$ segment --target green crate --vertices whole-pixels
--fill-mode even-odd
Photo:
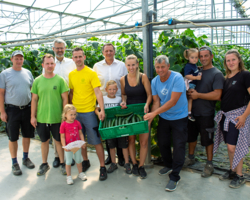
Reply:
[[[143,121],[122,125],[106,128],[102,128],[102,121],[100,121],[99,127],[99,131],[101,135],[102,139],[106,140],[107,139],[117,138],[131,135],[135,135],[149,132],[148,127],[148,121]],[[135,104],[127,105],[128,109],[123,109],[122,110],[120,106],[105,109],[105,115],[107,119],[107,120],[112,119],[114,118],[116,114],[127,114],[132,112],[139,115],[143,117],[144,113],[144,108],[145,104],[144,103],[142,104]]]

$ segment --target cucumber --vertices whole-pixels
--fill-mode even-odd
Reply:
[[[126,124],[126,118],[124,118],[122,122],[122,125]]]
[[[130,120],[133,116],[135,114],[131,114],[128,118],[127,116],[126,123],[127,124],[128,124]]]
[[[132,112],[125,114],[118,114],[114,115],[117,117],[126,117],[134,113]]]
[[[141,120],[139,121],[143,121],[143,118],[139,115],[137,113],[137,117]]]
[[[122,117],[118,117],[118,125],[122,125]]]
[[[135,123],[136,121],[136,116],[135,114],[132,118],[132,123]]]
[[[106,117],[102,123],[103,124],[103,128],[106,128],[106,124],[107,120]]]
[[[111,127],[115,126],[115,121],[116,119],[115,118],[112,120]]]
[[[115,118],[115,126],[118,126],[118,118]]]

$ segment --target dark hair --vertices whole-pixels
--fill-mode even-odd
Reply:
[[[107,43],[103,45],[102,48],[102,53],[104,50],[105,46],[112,46],[115,52],[115,48],[113,44],[111,43]]]
[[[72,50],[72,54],[76,51],[82,51],[84,57],[85,54],[82,48],[78,47],[77,47]]]
[[[51,54],[45,54],[42,59],[42,63],[44,63],[45,58],[53,58],[54,62],[55,61],[55,57]]]
[[[240,72],[243,71],[247,70],[245,69],[243,61],[239,52],[237,51],[239,50],[234,49],[230,49],[232,50],[227,51],[225,55],[224,62],[224,64],[223,62],[226,72],[226,78],[228,78],[228,77],[231,73],[231,72],[228,68],[226,64],[226,56],[230,54],[233,54],[239,59],[240,63],[239,61],[239,65],[238,67]]]

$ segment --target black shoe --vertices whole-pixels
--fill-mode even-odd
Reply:
[[[188,119],[193,122],[195,121],[195,119],[192,114],[188,114]]]
[[[118,170],[117,164],[115,163],[111,163],[110,167],[108,168],[107,173],[111,173],[115,171],[117,168]]]
[[[102,181],[107,179],[107,174],[106,167],[101,167],[100,169],[100,173],[99,180]]]
[[[75,160],[73,158],[72,161],[71,166],[74,166],[75,164]]]
[[[147,174],[143,166],[139,167],[138,171],[141,179],[145,179],[147,176]]]
[[[112,162],[110,157],[108,156],[106,160],[105,161],[105,165],[108,165],[112,163],[110,162]]]
[[[241,187],[244,183],[245,185],[246,179],[242,176],[240,176],[236,174],[231,182],[230,181],[229,187],[234,188],[236,188],[234,189]]]
[[[37,175],[37,176],[41,176],[45,174],[50,168],[48,164],[48,163],[44,164],[41,164],[38,170]]]
[[[219,180],[223,180],[221,181],[225,180],[232,179],[236,176],[236,172],[233,172],[231,169],[227,171],[223,174],[219,176]]]
[[[55,157],[54,161],[53,162],[53,166],[54,168],[58,168],[60,166],[60,162],[59,157]]]
[[[118,159],[118,163],[120,166],[124,166],[125,162],[125,160],[123,159]]]
[[[138,165],[139,164],[135,164],[134,166],[133,164],[132,173],[134,176],[139,176]]]
[[[22,175],[22,172],[18,163],[16,163],[12,165],[12,173],[17,176],[20,175]]]
[[[85,160],[87,161],[83,161],[82,164],[82,172],[88,171],[86,170],[90,167],[90,163],[89,160]]]

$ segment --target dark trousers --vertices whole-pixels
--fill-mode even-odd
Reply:
[[[158,143],[163,160],[164,163],[166,167],[170,168],[174,169],[173,170],[169,175],[170,180],[177,182],[180,178],[179,174],[181,170],[185,160],[185,147],[187,140],[188,133],[187,130],[188,117],[177,120],[166,120],[160,117],[159,116],[159,120],[157,132]],[[171,137],[173,141],[173,154],[172,156],[171,147]]]
[[[122,149],[123,148],[118,148],[118,143],[116,146],[117,152],[118,160],[124,160]],[[111,159],[110,153],[110,149],[108,145],[108,141],[106,139],[105,143],[106,141],[106,149],[108,153],[108,157]]]

